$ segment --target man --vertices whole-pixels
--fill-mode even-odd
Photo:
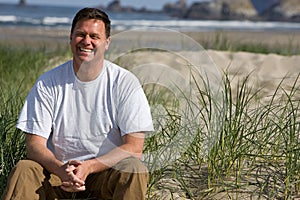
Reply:
[[[110,43],[110,21],[108,17],[103,11],[93,8],[84,8],[77,13],[73,20],[70,35],[70,45],[73,55],[73,59],[47,72],[40,77],[30,92],[27,98],[18,120],[17,127],[26,133],[26,148],[28,160],[21,160],[12,171],[9,178],[7,187],[1,199],[20,199],[25,200],[46,199],[85,198],[93,197],[105,199],[145,199],[148,177],[147,169],[140,160],[142,154],[145,133],[153,130],[152,120],[148,103],[144,93],[136,77],[128,71],[104,59],[104,54]]]

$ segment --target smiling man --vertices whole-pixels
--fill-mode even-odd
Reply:
[[[141,161],[145,133],[153,130],[152,120],[148,103],[139,81],[132,73],[104,59],[104,54],[110,43],[110,21],[108,17],[103,11],[93,8],[84,8],[77,13],[73,20],[70,36],[70,45],[73,55],[73,59],[45,73],[39,78],[28,95],[18,120],[17,127],[26,133],[26,147],[28,160],[20,160],[12,171],[9,178],[7,187],[2,197],[3,200],[14,199],[32,200],[37,199],[54,199],[75,198],[84,198],[93,197],[105,199],[145,199],[148,177],[148,171]]]

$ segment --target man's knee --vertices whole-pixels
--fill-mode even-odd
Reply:
[[[147,186],[149,175],[148,170],[144,164],[138,159],[136,158],[131,157],[123,160],[117,164],[116,173],[118,180],[115,186],[115,191],[113,195],[114,199],[145,199],[146,192],[147,190]]]
[[[14,198],[15,199],[38,199],[38,193],[35,192],[42,186],[42,182],[44,178],[42,166],[35,162],[30,160],[20,160],[11,171],[9,176],[8,179],[6,188],[3,195],[3,199],[12,199],[13,196]]]
[[[30,160],[20,160],[16,165],[16,167],[27,168],[25,169],[35,167],[40,167],[40,163],[39,165],[37,162]]]
[[[146,166],[138,159],[133,157],[130,157],[123,160],[116,164],[117,165],[113,168],[116,170],[121,171],[119,172],[131,173],[148,174],[148,170]]]
[[[14,168],[14,171],[26,171],[30,170],[37,171],[42,171],[43,169],[43,167],[38,163],[34,161],[30,160],[20,160],[16,165]]]

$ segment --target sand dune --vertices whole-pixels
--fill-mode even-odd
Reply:
[[[289,90],[295,83],[298,88],[300,85],[300,80],[297,81],[297,77],[300,73],[300,56],[296,55],[292,56],[284,56],[273,54],[259,54],[244,52],[225,52],[215,51],[209,50],[208,53],[220,70],[227,71],[228,75],[232,78],[232,85],[236,85],[238,80],[243,80],[247,76],[249,76],[249,83],[254,87],[258,88],[262,88],[262,93],[266,96],[272,95],[280,83],[285,90]]]
[[[146,52],[144,51],[132,52],[117,58],[118,62],[122,66],[130,70],[134,70],[133,68],[143,66],[147,76],[161,76],[161,71],[157,70],[157,67],[160,66],[168,69],[171,75],[172,69],[177,70],[184,79],[184,80],[188,80],[190,75],[188,65],[194,62],[199,69],[200,67],[200,74],[203,68],[205,72],[213,73],[219,73],[218,76],[224,76],[225,72],[231,81],[231,85],[234,91],[239,81],[243,81],[247,77],[249,86],[255,89],[261,89],[261,95],[266,97],[272,95],[280,84],[286,90],[290,89],[295,83],[299,88],[300,84],[300,80],[296,81],[297,76],[300,74],[300,55],[288,56],[284,56],[273,54],[262,54],[243,52],[234,52],[224,51],[208,50],[203,52],[163,52],[155,51]],[[212,80],[212,84],[218,80]],[[209,76],[213,79],[213,75]],[[180,85],[182,83],[176,82]],[[151,66],[157,66],[155,68]]]

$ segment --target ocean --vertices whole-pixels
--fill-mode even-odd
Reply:
[[[280,22],[263,22],[241,21],[227,21],[205,20],[187,20],[174,18],[162,13],[133,13],[111,12],[107,12],[112,22],[112,29],[121,31],[139,28],[159,28],[170,29],[178,31],[204,31],[227,30],[238,30],[245,31],[249,30],[254,31],[300,31],[300,23]],[[68,7],[46,6],[37,5],[21,6],[10,4],[0,4],[0,28],[4,28],[8,26],[25,26],[48,27],[56,27],[69,28],[71,25],[72,19],[74,15],[80,8],[76,7]]]

